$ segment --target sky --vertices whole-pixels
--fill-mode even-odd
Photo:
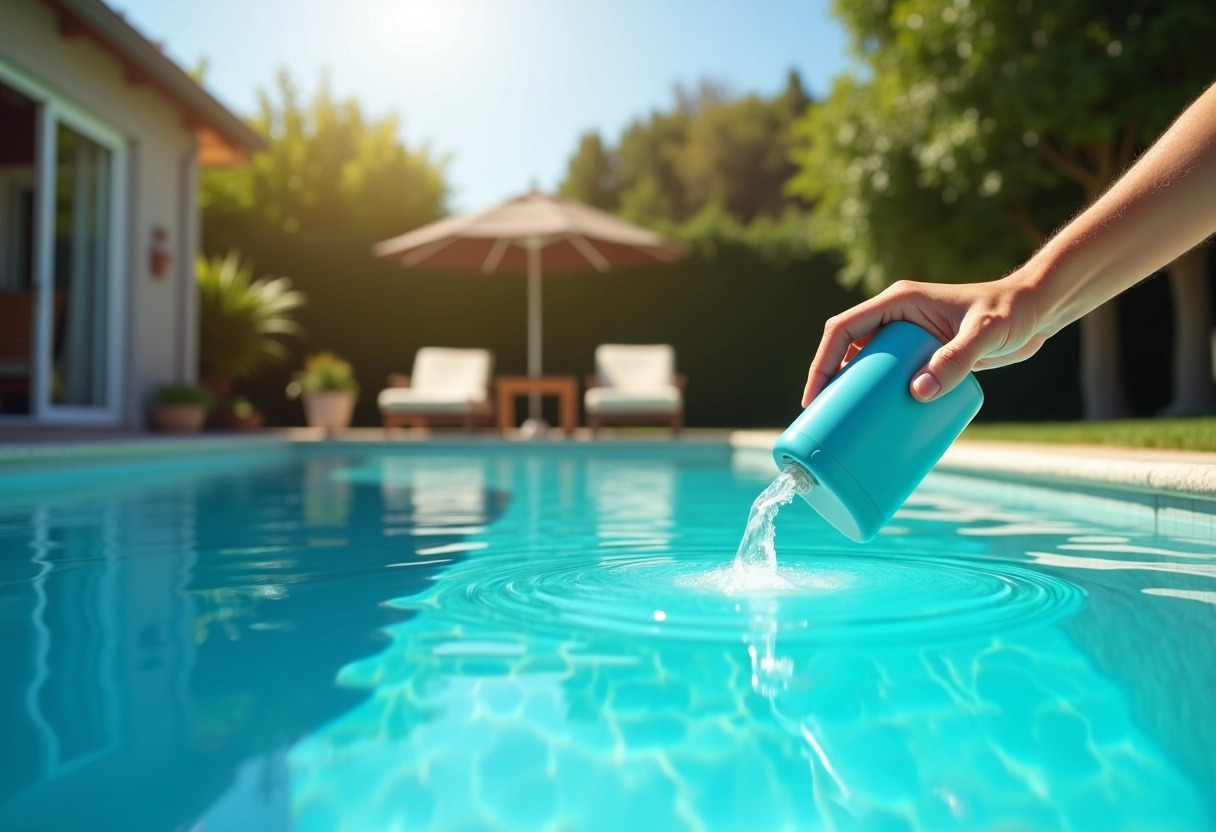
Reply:
[[[287,67],[305,92],[311,92],[324,72],[338,96],[354,95],[370,114],[397,113],[402,120],[402,137],[411,148],[427,143],[438,156],[447,156],[452,209],[475,210],[535,186],[549,191],[558,185],[581,134],[595,128],[611,143],[631,121],[671,104],[673,85],[710,77],[736,92],[776,93],[784,84],[787,71],[796,67],[812,95],[825,94],[834,76],[849,66],[846,34],[828,12],[829,0],[428,0],[209,0],[205,4],[181,0],[112,0],[111,5],[144,35],[164,44],[167,54],[188,68],[207,58],[206,87],[236,112],[253,113],[256,89],[269,87],[278,68]]]

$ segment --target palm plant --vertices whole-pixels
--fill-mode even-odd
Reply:
[[[199,356],[201,377],[216,393],[218,399],[225,403],[231,391],[233,382],[248,377],[265,363],[288,356],[284,338],[299,335],[300,329],[291,314],[305,303],[304,294],[292,288],[291,280],[284,277],[261,277],[254,280],[252,264],[242,261],[238,252],[232,251],[222,257],[198,258],[196,270],[199,295]]]

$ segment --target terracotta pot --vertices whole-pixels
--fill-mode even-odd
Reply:
[[[190,404],[156,404],[153,411],[153,420],[157,429],[163,432],[180,433],[197,433],[201,431],[206,420],[207,410],[200,405]]]
[[[349,427],[356,399],[355,393],[348,391],[324,391],[326,392],[307,393],[303,395],[304,408],[309,427],[318,427],[333,431]]]
[[[263,424],[263,414],[256,411],[246,416],[238,416],[234,414],[229,414],[228,424],[231,429],[239,431],[251,431],[260,429]]]

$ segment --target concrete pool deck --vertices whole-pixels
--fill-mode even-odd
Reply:
[[[958,441],[937,467],[946,472],[994,474],[1026,480],[1074,483],[1136,491],[1184,495],[1196,498],[1216,499],[1216,453],[1037,443]],[[194,436],[169,436],[153,434],[50,431],[0,431],[0,470],[16,467],[181,455],[213,454],[327,442],[339,444],[381,444],[407,447],[413,444],[500,445],[518,446],[526,441],[514,435],[483,434],[468,436],[458,433],[395,432],[390,440],[379,428],[355,428],[330,438],[317,429],[290,428],[244,433],[210,433]],[[775,430],[688,429],[677,442],[687,445],[728,445],[737,450],[767,453],[780,432]],[[546,446],[604,444],[667,443],[671,435],[665,430],[606,431],[598,440],[583,428],[571,440],[555,435],[541,440]]]

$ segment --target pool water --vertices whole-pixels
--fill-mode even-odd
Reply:
[[[31,473],[0,477],[0,828],[9,832],[500,830],[1210,830],[1216,827],[1216,522],[1207,505],[1179,498],[1087,493],[935,473],[876,542],[852,545],[795,499],[776,519],[781,588],[740,589],[725,582],[752,500],[776,473],[769,460],[714,445],[486,446],[338,446]]]

